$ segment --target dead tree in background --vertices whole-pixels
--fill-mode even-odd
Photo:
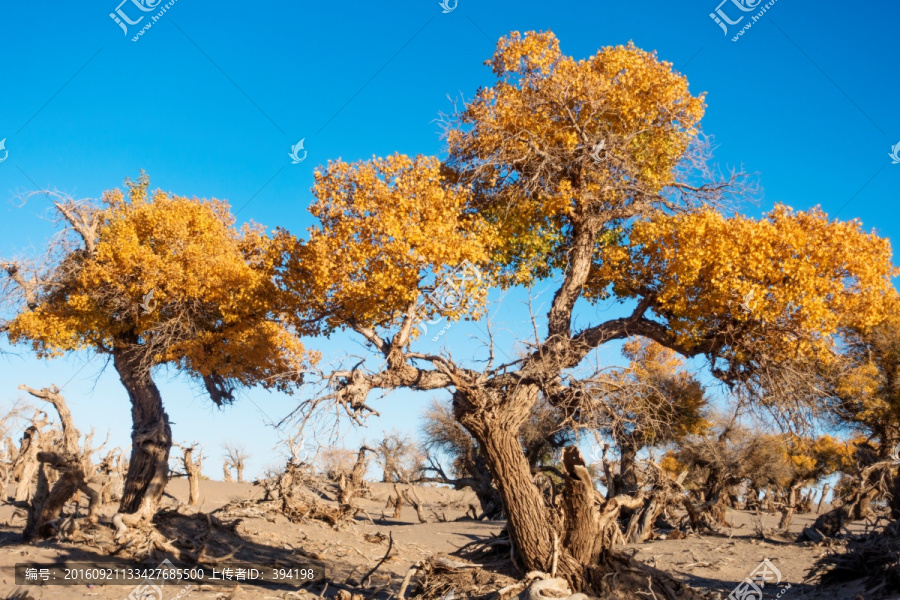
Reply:
[[[60,477],[43,499],[43,490],[35,494],[32,503],[34,516],[26,527],[24,534],[26,539],[33,539],[39,536],[46,537],[52,533],[53,524],[59,517],[66,503],[79,491],[85,493],[89,499],[87,522],[96,523],[100,500],[99,492],[87,484],[96,482],[90,456],[92,452],[89,439],[85,441],[85,446],[83,450],[79,447],[80,433],[74,426],[70,412],[63,397],[56,386],[35,390],[23,384],[19,388],[40,399],[52,403],[60,418],[62,429],[62,445],[57,451],[40,451],[37,456],[40,462],[48,465],[60,473]]]
[[[18,482],[14,496],[15,502],[27,502],[31,494],[31,489],[39,468],[39,461],[37,455],[41,448],[42,440],[42,430],[49,422],[46,417],[46,413],[37,410],[24,434],[11,469],[13,478]]]
[[[203,457],[200,452],[194,460],[193,455],[195,445],[184,449],[183,460],[183,464],[189,483],[189,505],[194,506],[198,505],[200,502],[199,484],[202,472],[202,463]]]
[[[382,468],[382,482],[391,483],[399,481],[403,482],[421,477],[424,467],[424,456],[422,451],[409,436],[394,432],[386,435],[374,448],[375,459]]]
[[[815,511],[817,515],[820,514],[823,503],[830,488],[830,483],[825,483],[822,489],[822,492],[817,504]]]
[[[195,459],[194,452],[197,447],[196,443],[189,446],[179,446],[183,452],[180,462],[183,468],[183,472],[172,472],[170,477],[187,477],[189,488],[189,494],[188,505],[195,506],[200,503],[199,483],[202,475],[202,462],[203,460],[202,451],[197,454]]]
[[[226,481],[229,481],[227,472],[229,468],[234,468],[237,478],[237,482],[242,483],[244,482],[243,474],[246,461],[250,455],[243,446],[230,442],[226,442],[223,446],[226,456],[226,461],[225,465],[226,473]]]
[[[367,458],[366,453],[371,452],[373,453],[378,452],[366,446],[361,446],[358,452],[353,466],[348,473],[340,473],[338,481],[339,488],[338,501],[340,505],[350,505],[353,498],[358,497],[362,492],[368,490],[364,479],[367,466]]]
[[[106,504],[114,502],[118,502],[121,498],[124,488],[124,480],[127,469],[126,462],[122,448],[117,447],[107,453],[97,466],[97,471],[103,475],[103,483],[100,490],[100,500],[101,504]]]

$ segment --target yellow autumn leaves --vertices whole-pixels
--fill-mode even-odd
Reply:
[[[729,326],[738,335],[748,335],[764,342],[772,356],[787,358],[800,349],[817,352],[831,348],[830,339],[844,327],[868,328],[884,320],[890,300],[897,295],[890,279],[899,273],[892,265],[890,241],[863,231],[859,221],[833,222],[817,208],[801,213],[779,205],[761,220],[740,216],[727,217],[711,209],[673,215],[657,214],[653,218],[636,222],[624,242],[600,247],[588,286],[590,295],[601,295],[610,285],[618,297],[653,297],[655,312],[664,317],[683,345],[690,346]]]
[[[671,69],[671,65],[632,45],[604,48],[588,59],[580,60],[561,54],[557,38],[550,32],[513,33],[501,39],[490,63],[498,80],[494,86],[482,88],[461,114],[459,124],[447,133],[450,166],[461,176],[474,181],[478,193],[474,199],[480,213],[497,228],[502,241],[494,249],[494,259],[505,268],[508,283],[525,284],[565,265],[566,239],[573,221],[590,217],[605,219],[626,218],[636,201],[646,202],[674,180],[673,173],[694,138],[704,110],[703,96],[691,96],[686,78]]]
[[[671,200],[664,195],[698,130],[704,107],[703,95],[691,95],[686,79],[654,55],[630,45],[605,48],[583,61],[562,54],[553,33],[530,33],[502,38],[490,62],[498,81],[480,90],[447,134],[448,158],[396,155],[353,163],[334,161],[315,173],[311,214],[318,220],[304,241],[283,230],[270,235],[255,226],[236,230],[226,204],[148,192],[145,179],[130,186],[128,199],[118,190],[105,195],[94,254],[74,252],[64,258],[65,286],[48,293],[36,311],[23,311],[9,326],[13,341],[29,340],[42,355],[158,335],[163,324],[180,322],[157,362],[177,362],[192,372],[285,385],[316,356],[306,351],[297,336],[350,327],[392,327],[412,312],[431,287],[463,265],[474,265],[483,277],[451,305],[426,304],[419,318],[479,316],[490,285],[526,285],[567,272],[575,235],[589,230],[595,242],[592,268],[580,293],[590,301],[612,292],[621,299],[649,300],[653,317],[661,320],[685,349],[695,347],[722,333],[767,344],[773,356],[787,358],[801,351],[824,356],[843,327],[870,328],[885,318],[887,300],[895,295],[889,241],[863,231],[859,222],[832,222],[819,210],[800,212],[778,206],[763,219],[725,215],[712,208],[671,211]],[[136,308],[151,289],[159,309],[148,313]],[[728,358],[739,362],[748,358],[736,347]],[[604,141],[602,158],[593,148]]]
[[[11,342],[29,340],[40,357],[88,347],[112,352],[117,347],[142,343],[153,351],[149,364],[176,363],[197,376],[215,375],[243,383],[256,382],[285,389],[316,356],[305,350],[296,333],[280,323],[274,279],[275,264],[281,260],[280,247],[260,228],[247,226],[237,231],[226,203],[215,200],[202,201],[158,192],[149,195],[147,178],[131,183],[128,198],[119,189],[106,193],[94,216],[98,225],[92,253],[80,249],[67,255],[57,269],[56,286],[47,292],[36,309],[23,311],[9,324]],[[152,291],[154,300],[143,307],[145,297]]]
[[[309,230],[309,239],[303,244],[291,238],[292,247],[283,282],[294,296],[298,313],[324,316],[327,328],[356,324],[368,327],[393,325],[417,305],[424,286],[431,282],[444,280],[456,269],[465,264],[487,271],[488,248],[492,239],[483,219],[469,208],[471,192],[468,187],[450,184],[442,174],[440,160],[430,157],[395,155],[352,164],[333,162],[323,171],[316,171],[314,192],[316,200],[309,209],[321,224]],[[468,286],[465,294],[443,311],[433,303],[425,303],[420,317],[429,319],[438,313],[454,318],[477,311],[484,303],[488,279],[484,277],[481,285]]]

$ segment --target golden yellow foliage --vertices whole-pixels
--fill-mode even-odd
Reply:
[[[664,472],[675,478],[682,472],[688,469],[688,465],[679,461],[674,450],[668,450],[660,462],[660,466]]]
[[[789,357],[801,351],[827,359],[837,333],[851,327],[869,327],[884,319],[890,299],[895,293],[890,278],[899,272],[892,266],[890,241],[863,231],[858,221],[831,221],[818,208],[801,213],[779,205],[762,220],[739,216],[729,218],[711,209],[673,215],[660,214],[636,223],[623,243],[605,247],[597,256],[589,283],[589,295],[600,296],[610,285],[619,297],[652,297],[652,311],[664,317],[679,341],[686,349],[709,340],[715,332],[729,333],[733,347],[726,357],[739,362],[748,358],[741,345],[764,344],[770,358]]]
[[[94,349],[104,352],[141,345],[149,349],[148,366],[173,362],[196,377],[213,375],[238,382],[286,389],[317,356],[306,351],[296,334],[281,324],[273,275],[283,249],[259,227],[246,226],[237,232],[227,204],[214,199],[206,201],[157,192],[147,193],[148,181],[144,176],[137,182],[129,182],[130,189],[127,197],[119,190],[107,191],[95,215],[99,224],[92,250],[72,249],[56,269],[55,280],[33,310],[23,310],[8,324],[11,342],[29,341],[39,356],[52,356],[78,349]]]
[[[470,191],[467,187],[447,183],[437,158],[396,155],[356,163],[330,162],[326,170],[315,172],[315,200],[310,210],[321,224],[310,229],[308,242],[301,243],[285,234],[291,256],[284,277],[285,286],[292,291],[298,312],[325,316],[329,329],[353,324],[369,327],[394,324],[414,307],[431,276],[440,281],[466,262],[486,270],[487,247],[492,237],[480,216],[467,213]],[[458,303],[443,308],[427,302],[419,316],[429,319],[438,314],[455,319],[467,314],[476,314],[485,299],[488,272],[484,270],[482,284],[469,285]]]
[[[849,425],[863,431],[879,444],[879,456],[886,458],[900,439],[900,346],[900,298],[895,295],[887,311],[888,316],[884,322],[869,328],[857,328],[849,335],[843,362],[836,367],[835,398],[829,405]]]
[[[623,355],[630,360],[628,367],[604,379],[604,403],[609,407],[602,416],[598,425],[602,430],[608,428],[618,445],[632,446],[637,450],[648,444],[660,444],[684,439],[688,436],[703,434],[711,424],[705,417],[707,402],[702,385],[684,367],[684,361],[677,353],[655,342],[642,338],[633,338],[623,345]]]
[[[500,242],[494,249],[497,262],[508,267],[505,283],[527,283],[565,265],[566,242],[573,222],[604,215],[608,219],[626,218],[634,204],[661,200],[651,197],[674,180],[674,171],[694,137],[704,109],[703,98],[690,95],[687,80],[654,54],[629,45],[603,48],[590,58],[578,60],[561,53],[557,38],[550,32],[513,33],[500,40],[490,63],[498,80],[495,85],[480,89],[461,117],[460,126],[448,132],[449,164],[461,173],[474,177],[477,187],[475,202],[482,215],[499,228]],[[592,158],[603,152],[603,161]]]
[[[838,440],[828,435],[823,435],[817,438],[802,437],[797,435],[787,434],[774,437],[779,441],[782,454],[782,459],[789,467],[783,480],[779,482],[782,486],[789,487],[797,483],[815,481],[839,471],[850,469],[854,466],[854,453],[857,441],[844,441]]]

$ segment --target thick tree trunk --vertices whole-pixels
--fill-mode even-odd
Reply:
[[[119,514],[134,515],[126,520],[126,524],[133,524],[141,520],[150,519],[156,512],[168,480],[169,468],[168,463],[172,437],[168,416],[164,410],[160,394],[148,371],[141,364],[139,351],[133,350],[117,350],[113,354],[114,364],[131,402],[133,426],[132,435],[132,451],[119,510]]]
[[[798,491],[799,489],[799,484],[790,487],[781,509],[782,515],[778,527],[780,531],[785,532],[789,530],[793,515],[796,509]]]
[[[616,480],[616,494],[635,495],[638,491],[639,487],[636,469],[636,464],[637,448],[634,442],[630,438],[626,438],[620,441],[620,472]]]
[[[39,427],[32,425],[27,428],[23,436],[22,442],[13,471],[13,477],[18,480],[14,498],[16,502],[23,502],[28,501],[35,476],[38,472],[39,464],[37,456],[40,450],[40,441],[41,435]]]
[[[640,509],[633,512],[630,518],[624,537],[627,543],[639,543],[644,541],[650,537],[654,523],[662,512],[666,505],[665,496],[665,492],[659,492],[651,495]]]
[[[458,390],[454,395],[454,412],[458,420],[478,441],[506,511],[510,536],[516,562],[525,571],[549,571],[553,552],[554,529],[541,492],[535,484],[518,435],[521,427],[527,419],[537,399],[537,389],[521,388],[503,400],[481,397],[473,398]]]

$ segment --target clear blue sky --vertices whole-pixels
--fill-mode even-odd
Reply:
[[[119,0],[90,0],[76,3],[4,2],[0,31],[5,53],[0,65],[0,137],[9,153],[0,165],[0,256],[41,249],[54,229],[39,198],[22,207],[15,195],[44,187],[91,198],[146,169],[153,186],[180,194],[227,199],[239,217],[301,233],[311,223],[307,212],[313,168],[333,157],[352,160],[394,152],[433,154],[441,152],[436,115],[453,107],[447,97],[471,96],[479,86],[492,82],[487,60],[498,37],[512,30],[554,30],[565,52],[583,58],[603,46],[629,42],[654,50],[688,76],[693,92],[708,92],[704,131],[716,137],[718,162],[759,173],[765,192],[762,207],[745,207],[753,215],[781,201],[801,210],[819,204],[830,214],[861,221],[894,240],[900,239],[900,164],[893,165],[887,153],[900,141],[899,6],[886,0],[867,3],[864,9],[831,0],[814,3],[779,0],[734,43],[730,39],[759,9],[744,14],[729,0],[720,9],[732,20],[747,16],[726,35],[710,17],[718,0],[677,2],[498,2],[462,0],[446,15],[437,0],[410,2],[221,2],[178,0],[134,43],[131,39],[166,3],[143,0],[157,9],[144,13],[130,0],[119,7],[130,20],[147,15],[125,35],[111,17]],[[0,404],[17,398],[16,385],[62,385],[81,428],[113,429],[113,443],[126,444],[130,427],[127,399],[111,368],[98,377],[103,360],[96,358],[81,371],[86,356],[40,363],[21,347],[0,358]],[[277,419],[293,405],[288,397],[250,390],[236,406],[217,412],[185,381],[165,381],[161,384],[177,440],[204,442],[218,477],[222,439],[242,440],[255,455],[250,472],[265,464],[275,438],[260,410]],[[426,398],[399,394],[377,404],[384,416],[374,429],[413,428]],[[464,328],[455,326],[445,336],[450,349],[472,353]],[[338,337],[321,346],[330,354],[359,350],[354,340]],[[521,310],[507,305],[497,316],[510,330],[520,326]],[[303,137],[308,156],[294,166],[287,153]]]

